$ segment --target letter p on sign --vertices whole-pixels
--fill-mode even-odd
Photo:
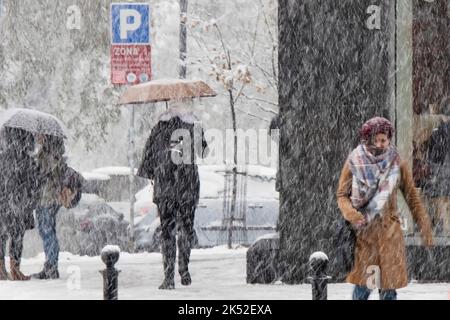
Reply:
[[[138,11],[129,9],[125,9],[120,11],[120,36],[121,40],[126,40],[128,37],[128,33],[131,32],[135,32],[140,27],[141,23],[141,15]],[[132,18],[132,22],[130,24],[129,18]]]
[[[150,44],[150,8],[149,4],[135,3],[113,3],[111,6],[112,27],[111,25],[112,37],[112,44]]]

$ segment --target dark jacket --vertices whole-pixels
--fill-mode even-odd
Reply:
[[[447,123],[443,123],[436,129],[432,133],[428,143],[428,157],[431,177],[426,187],[427,193],[428,194],[433,197],[439,197],[441,196],[450,197],[450,124],[448,121]]]
[[[53,136],[46,136],[37,157],[40,178],[43,184],[41,190],[39,206],[44,207],[49,207],[57,205],[62,205],[68,209],[76,206],[81,199],[83,187],[85,181],[81,174],[67,165],[65,154],[64,138]],[[70,197],[67,191],[63,192],[64,188],[70,189]]]
[[[137,174],[138,176],[149,179],[154,180],[153,202],[157,204],[162,201],[176,201],[182,204],[197,205],[199,200],[200,186],[198,167],[195,162],[197,156],[204,157],[207,144],[204,138],[202,129],[200,136],[201,140],[196,142],[200,144],[196,149],[194,138],[194,123],[189,123],[182,121],[178,115],[167,121],[159,121],[155,127],[153,128],[145,146],[142,161]],[[179,134],[173,135],[175,131]],[[185,131],[176,131],[180,129]]]
[[[38,166],[31,153],[34,144],[32,136],[22,130],[12,129],[7,129],[11,132],[2,136],[4,148],[0,151],[0,232],[5,233],[10,233],[13,228],[17,228],[30,229],[34,228],[34,221],[33,212],[38,203],[42,184],[38,174]]]
[[[39,169],[40,178],[43,184],[41,190],[41,194],[39,204],[42,207],[49,207],[55,205],[59,205],[59,197],[62,191],[65,174],[68,168],[64,154],[65,151],[63,139],[51,136],[47,136],[44,144],[37,157]]]
[[[41,189],[41,194],[39,204],[39,206],[44,207],[48,207],[59,204],[59,196],[62,190],[62,182],[64,178],[65,173],[68,168],[64,157],[60,157],[56,158],[41,154],[38,156],[39,172],[43,185]]]

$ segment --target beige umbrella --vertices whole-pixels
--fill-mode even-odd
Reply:
[[[164,79],[160,80],[156,80],[141,84],[129,87],[123,94],[118,104],[136,104],[151,103],[169,101],[179,101],[184,99],[206,97],[213,97],[217,95],[206,83],[200,80],[170,79]]]
[[[192,99],[204,97],[213,97],[217,95],[206,83],[200,80],[172,79],[163,79],[161,80],[156,80],[128,87],[119,100],[119,105],[131,105],[161,102],[166,102],[166,109],[168,101],[180,101],[186,99]],[[129,148],[128,157],[130,169],[130,227],[131,245],[134,245],[134,189],[133,191],[135,162],[134,149],[134,106],[132,106],[129,130],[128,136],[129,140]]]

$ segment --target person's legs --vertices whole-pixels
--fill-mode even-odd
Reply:
[[[56,232],[56,215],[60,208],[61,207],[56,205],[45,208],[40,206],[36,210],[36,216],[38,224],[39,233],[42,239],[46,260],[43,271],[33,276],[40,279],[50,279],[59,278],[58,266],[59,250],[59,244]]]
[[[6,253],[6,243],[8,238],[7,234],[2,234],[4,233],[0,234],[0,280],[7,280],[8,276],[6,269],[5,259]]]
[[[21,259],[23,248],[23,240],[25,233],[25,228],[18,227],[20,228],[15,228],[11,234],[10,251],[10,269],[11,280],[16,281],[23,281],[30,280],[31,276],[26,276],[20,271],[20,267]]]
[[[443,210],[442,214],[444,234],[448,236],[450,235],[450,197],[444,197],[443,202]]]
[[[397,300],[397,294],[396,290],[392,289],[388,289],[390,290],[379,290],[380,300]]]
[[[355,300],[368,300],[369,297],[372,291],[365,286],[362,286],[356,285],[353,292],[352,299]]]
[[[431,199],[431,205],[432,211],[431,209],[432,214],[431,215],[432,227],[436,234],[441,234],[443,231],[442,218],[441,214],[442,210],[442,202],[441,197],[435,197]]]
[[[171,202],[163,202],[158,204],[158,209],[160,217],[161,223],[161,249],[163,261],[164,273],[165,278],[159,289],[174,289],[174,274],[176,254],[176,217],[174,214],[175,204]]]
[[[191,245],[193,241],[194,231],[194,223],[195,207],[189,204],[180,208],[177,212],[178,228],[178,247],[179,255],[178,259],[179,273],[181,277],[181,281],[183,285],[191,285],[191,279],[188,267],[190,259]]]
[[[450,216],[450,199],[447,197],[442,196],[444,197],[440,197],[436,198],[436,206],[437,218],[439,222],[439,223],[442,227],[442,231],[445,235],[449,235],[450,233],[450,222],[449,224]]]

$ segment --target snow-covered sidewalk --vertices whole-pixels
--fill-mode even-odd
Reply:
[[[119,278],[119,299],[180,300],[279,300],[311,299],[311,285],[286,285],[282,284],[266,285],[246,285],[246,248],[241,248],[229,250],[225,247],[217,247],[212,249],[198,250],[193,250],[190,267],[193,283],[190,287],[181,287],[179,276],[176,274],[176,290],[170,291],[163,291],[157,289],[162,280],[162,268],[161,255],[157,253],[133,254],[122,253],[119,261],[116,267],[121,271]],[[103,299],[101,270],[106,267],[99,257],[81,257],[66,253],[62,253],[60,259],[61,279],[48,281],[32,280],[28,282],[14,282],[8,281],[0,282],[0,299]],[[450,284],[424,284],[412,283],[406,288],[399,290],[399,298],[404,300],[421,299],[446,300],[450,298]],[[329,299],[339,299],[346,300],[351,298],[352,285],[346,284],[331,284],[328,288]],[[23,260],[23,271],[27,274],[39,271],[44,261],[44,256],[41,254],[34,258]],[[374,293],[370,299],[378,299],[378,294]]]

